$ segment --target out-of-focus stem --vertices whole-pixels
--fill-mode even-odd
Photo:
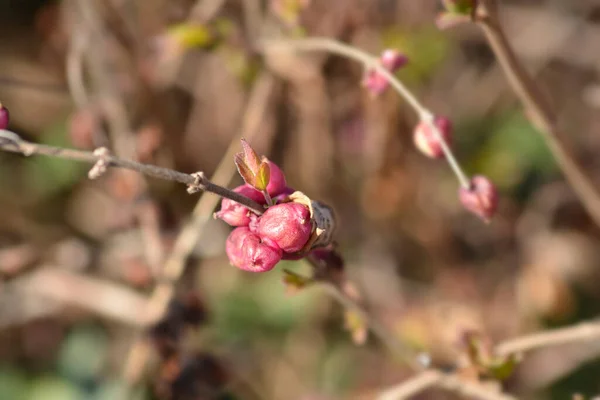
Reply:
[[[390,72],[379,63],[378,58],[354,47],[329,38],[308,38],[306,39],[289,40],[275,39],[263,40],[261,48],[264,50],[270,50],[287,51],[291,50],[300,51],[324,51],[351,59],[360,62],[367,68],[373,69],[387,80],[390,84],[406,101],[415,111],[421,120],[427,123],[438,140],[447,161],[462,187],[469,188],[470,182],[437,126],[435,125],[433,113],[420,103],[414,94],[398,79]]]
[[[530,120],[542,136],[559,166],[591,217],[600,226],[600,193],[579,165],[561,140],[556,124],[556,114],[532,77],[525,69],[517,57],[502,28],[498,16],[496,0],[482,0],[476,17],[476,21],[483,31],[511,87],[523,105]]]

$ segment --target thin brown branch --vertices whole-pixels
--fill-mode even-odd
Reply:
[[[499,355],[518,354],[546,347],[563,345],[572,343],[596,340],[600,339],[600,321],[591,321],[564,328],[556,329],[519,337],[505,341],[496,346],[496,353]],[[511,399],[509,395],[490,392],[476,394],[475,390],[479,391],[483,388],[461,380],[454,375],[445,374],[435,371],[427,370],[387,390],[380,396],[378,400],[396,400],[409,398],[430,388],[436,386],[481,399]],[[482,397],[488,395],[492,397]]]
[[[340,286],[333,283],[327,283],[323,282],[321,285],[329,295],[346,309],[354,312],[359,316],[374,335],[390,350],[391,354],[397,356],[413,370],[418,371],[422,369],[413,351],[384,326],[374,318],[359,304],[352,298],[344,292]]]
[[[559,166],[591,217],[600,226],[600,193],[576,161],[561,139],[556,123],[556,114],[532,77],[526,70],[516,55],[502,28],[498,16],[496,0],[486,0],[481,3],[477,18],[478,24],[482,29],[511,87],[525,108],[531,121],[541,134]]]
[[[224,187],[214,184],[201,173],[195,174],[187,174],[169,169],[120,158],[110,155],[104,156],[96,155],[91,152],[32,143],[23,140],[13,132],[0,130],[0,150],[22,154],[26,156],[35,155],[45,155],[70,160],[95,164],[100,161],[105,162],[108,166],[132,170],[150,177],[182,183],[188,186],[188,190],[196,191],[201,190],[213,193],[219,196],[233,200],[262,215],[264,208],[259,204],[250,199]]]

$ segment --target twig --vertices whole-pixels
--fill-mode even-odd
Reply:
[[[324,38],[316,37],[307,39],[289,40],[271,39],[263,40],[260,47],[265,51],[324,51],[354,60],[363,64],[365,68],[374,69],[381,75],[386,78],[392,87],[402,96],[418,115],[421,120],[427,123],[436,137],[445,156],[447,161],[462,187],[469,188],[470,186],[469,180],[434,122],[434,114],[419,102],[419,101],[407,87],[390,72],[381,65],[377,58],[361,50],[351,46],[329,38]]]
[[[152,165],[119,158],[111,155],[103,156],[97,156],[90,152],[32,143],[23,140],[13,132],[0,129],[0,150],[22,154],[28,156],[36,154],[95,164],[99,161],[106,161],[109,167],[129,169],[151,177],[186,184],[193,191],[203,190],[230,199],[243,205],[261,215],[265,210],[260,204],[227,188],[214,184],[201,173],[193,174],[188,174]]]
[[[600,194],[570,153],[561,140],[556,123],[555,113],[534,80],[519,61],[500,24],[495,0],[485,0],[480,2],[481,9],[476,17],[476,21],[483,31],[491,47],[513,90],[520,100],[526,110],[531,121],[542,136],[562,171],[593,220],[600,226]]]
[[[22,306],[27,307],[29,303],[21,298],[30,296],[45,299],[41,306],[52,311],[56,308],[46,308],[44,303],[75,306],[88,310],[103,316],[129,325],[140,326],[144,323],[143,316],[139,311],[145,304],[146,298],[125,286],[73,273],[59,267],[50,265],[42,265],[32,272],[19,278],[7,285],[5,292],[0,303],[6,306],[6,310],[0,307],[2,318],[0,318],[0,326],[5,327],[13,322],[11,317],[14,313],[15,302],[23,302]],[[31,306],[40,307],[39,303],[34,302]],[[16,316],[17,321],[23,322],[23,318]],[[11,295],[19,296],[11,299],[6,297]],[[25,314],[33,311],[25,310]],[[22,310],[18,306],[16,310]]]
[[[163,313],[175,291],[174,286],[183,273],[186,261],[193,250],[203,229],[204,225],[217,205],[219,197],[203,195],[194,208],[191,218],[183,228],[177,238],[172,251],[166,261],[162,272],[163,280],[155,288],[145,310],[147,324],[155,322]],[[258,131],[275,84],[274,78],[269,74],[265,74],[258,78],[248,101],[248,107],[243,118],[240,137],[251,139]],[[140,339],[135,342],[130,350],[126,360],[124,374],[127,381],[132,382],[138,381],[149,357],[150,350],[146,341]],[[215,182],[226,185],[231,181],[237,170],[232,160],[234,155],[239,150],[239,143],[236,139],[232,141],[227,151],[213,176]]]
[[[596,340],[600,338],[600,321],[591,321],[564,328],[561,328],[520,337],[500,343],[496,348],[497,353],[501,355],[520,353],[537,349],[542,347],[555,346],[582,341]]]
[[[397,356],[413,370],[418,371],[422,369],[416,358],[412,353],[410,349],[374,318],[360,305],[343,291],[339,286],[333,283],[326,282],[322,282],[321,285],[331,297],[341,304],[344,308],[355,312],[365,323],[371,331],[384,345],[388,347],[392,354]]]
[[[407,399],[420,393],[432,387],[439,387],[445,390],[467,397],[476,398],[482,400],[516,400],[516,397],[502,392],[495,392],[480,384],[466,381],[453,374],[449,374],[433,370],[427,370],[387,390],[377,398],[380,400],[396,400]]]

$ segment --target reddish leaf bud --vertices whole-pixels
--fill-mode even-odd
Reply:
[[[441,0],[444,7],[448,12],[458,14],[468,15],[472,13],[476,4],[476,0]]]
[[[408,58],[405,54],[401,53],[396,50],[392,49],[388,49],[383,51],[380,58],[382,64],[385,68],[391,72],[395,72],[396,71],[408,63]]]
[[[251,221],[252,212],[244,206],[230,199],[224,198],[221,203],[221,209],[213,215],[217,218],[221,219],[232,226],[247,226]],[[247,184],[235,187],[234,191],[247,197],[261,204],[265,202],[265,199],[262,193],[253,188]]]
[[[247,227],[238,227],[232,231],[227,240],[226,245],[226,252],[231,264],[243,270],[251,272],[265,272],[271,270],[281,260],[282,252],[273,241],[266,239],[262,239],[256,234],[252,232]]]
[[[431,158],[441,158],[444,154],[437,136],[430,125],[426,121],[421,121],[416,127],[414,132],[413,139],[415,145],[422,153]],[[442,137],[447,145],[450,145],[452,137],[452,123],[447,117],[436,117],[434,123]]]
[[[366,70],[362,85],[367,88],[371,94],[375,96],[380,94],[388,88],[389,82],[386,77],[375,69],[370,69]],[[383,67],[392,73],[404,66],[408,63],[408,57],[404,54],[392,49],[386,49],[381,55],[379,61]]]
[[[307,243],[312,231],[310,212],[307,206],[297,203],[283,203],[268,208],[264,214],[259,218],[258,233],[262,238],[267,238],[273,240],[285,253],[293,253],[301,250]]]
[[[9,114],[8,109],[1,104],[0,105],[0,129],[7,129],[7,128],[9,124]]]
[[[498,202],[498,195],[497,190],[493,183],[485,176],[476,176],[471,179],[470,188],[459,188],[459,197],[462,204],[465,208],[479,217],[487,223],[488,223],[497,210]]]
[[[282,171],[276,164],[269,160],[267,160],[268,164],[270,168],[270,177],[269,182],[267,186],[267,191],[271,197],[277,196],[282,193],[286,189],[287,185],[284,173]]]

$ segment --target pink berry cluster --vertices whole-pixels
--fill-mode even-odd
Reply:
[[[290,201],[289,195],[295,191],[288,186],[283,172],[276,164],[264,158],[246,170],[245,167],[253,163],[255,153],[244,141],[245,151],[236,162],[242,162],[245,166],[238,168],[247,183],[237,187],[234,191],[266,207],[265,212],[261,215],[234,201],[226,198],[222,200],[220,211],[215,213],[215,217],[224,221],[235,228],[230,234],[226,243],[226,252],[231,264],[243,270],[253,272],[265,272],[273,269],[280,260],[297,258],[302,250],[306,247],[313,232],[313,224],[309,207],[301,203]],[[256,181],[248,171],[252,169],[259,171],[263,162],[268,171],[268,182],[262,191],[257,189]]]

